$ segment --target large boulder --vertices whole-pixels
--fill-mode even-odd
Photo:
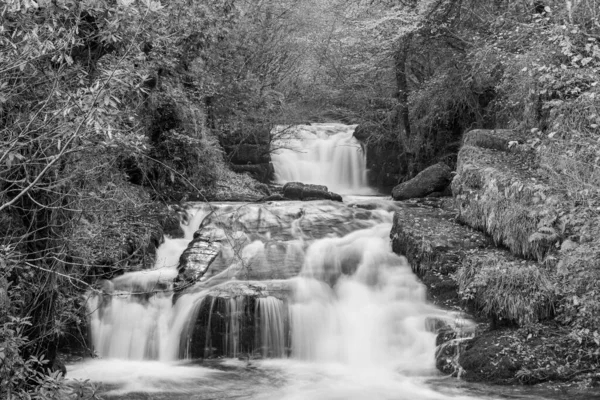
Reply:
[[[452,178],[452,171],[446,164],[441,162],[425,169],[412,179],[395,187],[392,192],[392,197],[396,200],[405,200],[413,198],[421,198],[436,192],[443,192],[448,186]]]
[[[342,198],[338,193],[329,192],[327,187],[322,185],[305,184],[300,182],[287,182],[283,188],[283,196],[292,200],[330,200],[342,202]]]

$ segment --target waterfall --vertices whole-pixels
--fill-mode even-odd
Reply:
[[[275,178],[277,182],[282,184],[295,181],[312,184],[326,185],[331,191],[344,194],[371,194],[367,181],[366,157],[360,144],[353,136],[356,126],[333,123],[322,124],[302,125],[290,127],[278,127],[273,131],[272,152],[271,157],[275,172]]]
[[[133,390],[153,390],[163,382],[158,361],[176,365],[177,374],[188,380],[195,375],[174,362],[181,360],[217,360],[242,363],[247,368],[271,368],[268,360],[291,363],[275,371],[297,371],[301,393],[295,397],[267,385],[268,393],[279,393],[267,398],[349,398],[353,385],[357,384],[361,399],[371,392],[386,400],[396,390],[408,390],[407,398],[447,399],[419,383],[406,383],[410,376],[430,377],[435,371],[435,326],[455,324],[456,315],[427,304],[425,289],[413,273],[405,258],[392,253],[389,236],[395,204],[390,201],[368,197],[364,208],[331,202],[271,202],[262,204],[218,203],[193,205],[181,239],[166,238],[158,250],[154,269],[127,273],[102,284],[102,293],[91,292],[87,301],[94,352],[108,364],[96,364],[112,382],[123,382],[123,377],[112,374],[110,359],[136,368],[147,365],[153,378],[143,379]],[[281,149],[274,159],[279,178],[312,182],[307,177],[321,175],[315,183],[327,184],[334,190],[344,189],[354,191],[366,188],[364,158],[351,137],[353,128],[334,124],[298,128],[301,136],[316,143],[307,144],[307,153],[289,153]],[[203,270],[205,275],[174,294],[180,256],[190,243],[201,222],[203,227],[195,236],[218,242],[219,253]],[[313,383],[325,378],[319,392],[312,392]],[[218,382],[207,378],[208,386],[220,387]],[[95,377],[74,373],[75,377],[86,379]],[[307,374],[302,365],[312,365]],[[328,158],[336,165],[325,166]],[[317,369],[325,373],[315,377]],[[188,388],[197,387],[195,380]],[[227,386],[226,393],[235,393]]]
[[[427,330],[426,322],[429,317],[448,318],[444,313],[425,303],[425,288],[417,281],[405,259],[391,252],[388,238],[391,227],[391,214],[373,211],[370,226],[337,237],[323,233],[324,237],[306,242],[308,235],[297,228],[302,218],[314,218],[309,215],[293,216],[288,229],[299,236],[278,243],[270,237],[250,242],[238,231],[230,236],[243,238],[244,247],[238,252],[254,276],[261,277],[259,281],[232,280],[231,270],[239,274],[241,265],[235,264],[180,295],[174,305],[171,283],[177,271],[172,264],[182,250],[180,241],[187,242],[192,235],[188,232],[185,239],[167,239],[160,250],[157,265],[153,270],[130,273],[114,279],[109,283],[110,293],[90,296],[91,326],[94,349],[101,357],[137,360],[167,360],[224,357],[292,358],[323,362],[340,362],[351,365],[376,365],[390,363],[398,364],[401,360],[410,360],[410,365],[428,369],[433,367],[435,335]],[[273,267],[283,272],[296,271],[299,259],[302,263],[296,277],[283,281],[290,289],[288,294],[279,293],[275,296],[260,282],[277,282],[268,279]],[[269,211],[283,213],[275,218],[284,219],[286,213],[295,214],[295,210],[275,209]],[[195,215],[208,215],[208,206],[200,206]],[[265,248],[273,249],[273,255],[265,257]],[[359,224],[348,215],[349,220],[340,222]],[[196,227],[203,218],[192,218]],[[315,216],[325,211],[316,207]],[[267,266],[267,272],[260,271],[261,265]],[[225,219],[214,217],[221,225]],[[237,225],[241,217],[231,222]]]

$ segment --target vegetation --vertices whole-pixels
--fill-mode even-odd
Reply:
[[[151,265],[154,250],[170,217],[164,202],[246,194],[261,195],[254,180],[230,171],[222,145],[241,125],[250,131],[270,130],[279,95],[268,96],[291,71],[293,54],[286,59],[273,46],[268,15],[276,12],[279,2],[244,3],[225,0],[205,2],[109,1],[33,1],[11,0],[0,5],[0,304],[0,398],[60,398],[67,390],[53,370],[58,346],[86,341],[83,293],[93,287],[97,279]],[[273,53],[270,60],[261,47],[270,47]],[[75,398],[78,390],[68,390]],[[287,26],[277,19],[278,27]]]

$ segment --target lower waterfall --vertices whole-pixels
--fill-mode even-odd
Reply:
[[[425,289],[412,272],[405,259],[390,250],[389,235],[394,206],[388,201],[364,198],[379,205],[372,210],[325,201],[305,202],[277,202],[270,204],[195,204],[184,239],[166,239],[159,251],[157,265],[153,270],[133,272],[103,283],[103,293],[91,293],[88,302],[92,343],[100,360],[73,366],[69,373],[73,377],[98,379],[110,385],[120,386],[107,393],[117,397],[136,391],[167,392],[174,396],[184,387],[183,393],[193,391],[186,382],[207,379],[213,386],[219,370],[194,365],[201,359],[204,366],[221,359],[222,368],[250,368],[258,374],[276,371],[286,374],[259,393],[247,388],[247,398],[335,398],[340,388],[331,392],[327,387],[339,378],[337,374],[358,373],[363,377],[376,372],[380,384],[408,384],[406,380],[413,376],[435,376],[435,331],[428,329],[428,321],[435,320],[455,326],[459,316],[427,304]],[[179,257],[188,242],[190,249],[205,236],[192,234],[202,222],[202,231],[221,247],[202,278],[178,289],[176,276],[182,272]],[[303,392],[307,397],[295,397],[287,394],[285,387],[310,374],[304,365],[312,365],[328,383],[315,394]],[[409,393],[419,393],[420,398],[443,399],[447,397],[413,381]],[[114,374],[123,365],[129,365],[137,373]],[[163,376],[158,365],[167,365],[174,370]],[[166,384],[177,370],[177,384]],[[371,383],[364,382],[359,390],[369,390]],[[192,375],[190,367],[201,375]],[[373,398],[405,398],[379,396]]]
[[[296,277],[285,280],[286,293],[271,294],[272,289],[255,291],[256,285],[253,280],[243,281],[233,276],[234,282],[242,285],[242,292],[231,291],[226,287],[231,281],[219,281],[213,286],[210,278],[184,290],[173,306],[172,280],[177,274],[176,265],[158,265],[154,270],[131,273],[113,279],[109,284],[111,292],[103,295],[91,295],[89,302],[94,350],[102,357],[138,360],[163,360],[207,358],[218,356],[235,357],[289,357],[317,361],[338,361],[346,363],[382,363],[402,360],[409,355],[412,364],[418,357],[423,359],[422,367],[432,367],[435,335],[426,331],[426,318],[450,318],[425,302],[425,289],[416,279],[405,260],[391,252],[388,237],[391,227],[391,214],[375,216],[369,228],[359,229],[344,236],[319,238],[304,243],[303,264]],[[256,240],[243,246],[242,253],[248,268],[257,269],[265,268],[265,247],[262,241]],[[206,211],[200,208],[196,212],[206,216]],[[299,240],[294,237],[282,243]],[[286,263],[283,253],[280,262]],[[288,246],[281,245],[286,253]],[[285,270],[290,266],[280,265]]]

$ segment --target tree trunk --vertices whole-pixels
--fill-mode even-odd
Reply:
[[[402,39],[394,55],[396,83],[397,87],[396,98],[398,99],[399,109],[398,117],[401,129],[403,128],[407,142],[411,136],[411,132],[409,116],[408,99],[409,91],[407,79],[407,64],[408,52],[412,35],[411,33]]]
[[[408,104],[409,91],[407,77],[407,63],[408,55],[412,34],[408,34],[402,38],[394,55],[394,62],[396,82],[397,87],[396,96],[398,103],[398,110],[395,124],[398,128],[398,135],[401,148],[403,148],[406,156],[406,162],[408,177],[414,176],[414,153],[410,145],[411,133],[411,129]]]

